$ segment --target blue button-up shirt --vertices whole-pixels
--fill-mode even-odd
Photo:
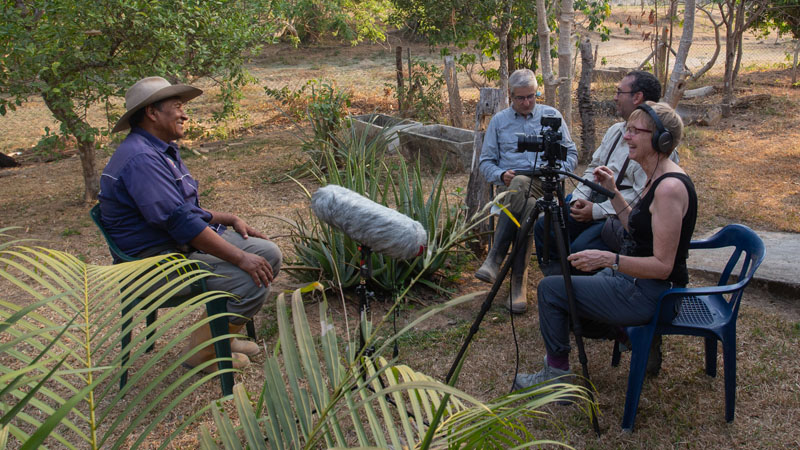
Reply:
[[[512,107],[507,108],[493,116],[488,126],[484,139],[480,160],[480,170],[488,182],[498,185],[504,185],[501,177],[506,170],[525,170],[529,171],[545,164],[541,153],[525,152],[516,152],[517,146],[517,135],[521,133],[540,135],[542,127],[540,122],[544,111],[553,112],[558,118],[562,118],[561,113],[554,108],[546,105],[536,104],[531,114],[523,116],[515,112]],[[576,146],[572,141],[567,127],[563,124],[560,129],[562,136],[562,144],[568,148],[567,160],[562,162],[562,170],[573,172],[577,164],[578,156]]]
[[[165,245],[186,244],[203,231],[208,225],[213,215],[199,206],[198,197],[198,184],[191,176],[182,161],[176,143],[166,143],[140,128],[134,128],[111,157],[101,176],[99,198],[102,222],[108,234],[121,250],[130,255],[135,255],[148,248]],[[224,226],[218,225],[213,227],[219,234],[224,230]]]

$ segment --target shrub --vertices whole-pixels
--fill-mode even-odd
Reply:
[[[321,148],[325,158],[324,167],[315,165],[312,170],[321,185],[336,184],[352,190],[384,206],[391,207],[421,223],[428,234],[427,253],[412,260],[397,261],[380,254],[372,254],[373,281],[379,289],[393,291],[407,286],[412,278],[421,275],[420,282],[432,288],[442,290],[440,286],[430,280],[433,274],[442,268],[447,260],[459,251],[462,243],[471,238],[472,230],[459,196],[454,203],[444,191],[445,168],[441,168],[429,191],[425,189],[419,164],[410,170],[402,159],[394,162],[385,156],[387,137],[380,135],[372,139],[352,128],[340,138],[336,137]],[[307,270],[293,271],[294,277],[307,282],[321,280],[332,281],[345,288],[355,286],[359,281],[359,245],[341,232],[312,216],[307,219],[299,217],[292,235],[293,244],[301,266]],[[342,162],[336,171],[324,169],[335,167],[337,158]]]

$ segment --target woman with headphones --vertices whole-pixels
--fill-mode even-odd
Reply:
[[[586,250],[570,255],[568,259],[575,268],[587,272],[602,270],[592,276],[571,277],[577,310],[582,322],[595,333],[603,329],[611,338],[625,326],[640,325],[649,322],[654,313],[660,293],[674,286],[684,286],[689,282],[686,261],[697,214],[697,199],[693,183],[686,173],[668,157],[682,137],[683,123],[675,111],[667,104],[647,101],[630,114],[623,137],[629,145],[630,158],[640,164],[648,176],[647,183],[639,198],[628,204],[619,193],[611,170],[603,166],[594,170],[595,181],[616,194],[611,202],[627,233],[620,253],[597,250]],[[550,276],[542,280],[538,287],[539,321],[547,352],[544,368],[537,373],[516,375],[515,388],[521,389],[569,374],[570,326],[568,301],[562,276]]]

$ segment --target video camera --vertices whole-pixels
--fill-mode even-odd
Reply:
[[[551,111],[545,111],[541,119],[542,130],[540,135],[530,134],[518,134],[517,152],[544,152],[543,158],[551,166],[556,166],[556,161],[561,160],[563,161],[567,159],[568,148],[562,144],[562,134],[559,130],[562,124],[561,118],[556,116],[555,112]]]

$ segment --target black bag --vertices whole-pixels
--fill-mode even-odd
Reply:
[[[618,253],[621,251],[624,239],[627,232],[617,216],[612,216],[607,218],[601,232],[601,238],[603,241],[613,252]]]

